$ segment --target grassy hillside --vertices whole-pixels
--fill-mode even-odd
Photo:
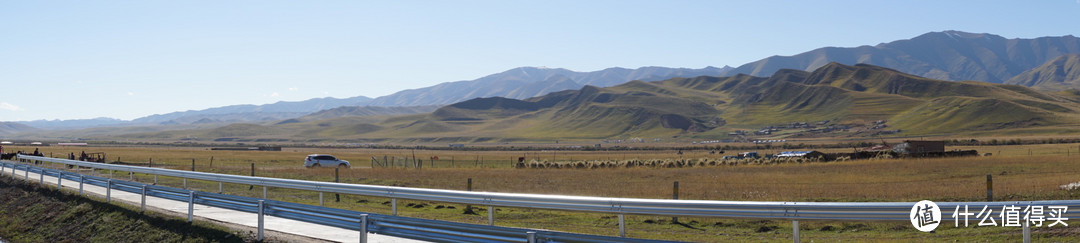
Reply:
[[[1007,81],[1006,84],[1014,84],[1038,88],[1044,90],[1060,90],[1080,88],[1080,54],[1067,54],[1059,57],[1031,70],[1026,71]]]
[[[886,127],[893,132],[898,129],[901,135],[964,134],[1017,131],[1051,133],[1057,128],[1074,128],[1080,124],[1080,97],[1075,90],[1047,93],[1020,86],[972,82],[957,82],[928,79],[877,66],[830,63],[812,72],[784,69],[769,77],[748,76],[679,78],[655,82],[636,81],[609,88],[586,87],[523,100],[503,98],[478,98],[442,107],[430,113],[394,116],[360,116],[325,119],[294,119],[263,124],[239,124],[208,129],[173,131],[136,135],[132,137],[167,138],[199,137],[204,140],[225,137],[253,140],[277,138],[295,141],[337,141],[460,142],[586,140],[605,139],[694,137],[707,138],[726,137],[729,132],[798,123],[843,124],[855,131],[834,136],[876,136]],[[888,123],[872,128],[861,125],[880,120]],[[800,136],[800,131],[776,134],[772,137]]]
[[[29,126],[22,124],[11,122],[0,122],[0,135],[7,135],[19,133],[26,132],[38,131],[39,129]]]
[[[141,214],[135,210],[60,192],[13,181],[10,177],[0,178],[0,211],[4,216],[0,218],[0,236],[8,242],[194,242],[255,242],[254,238],[245,233],[231,232],[223,227],[203,222],[189,223],[182,219],[169,217],[155,213]]]

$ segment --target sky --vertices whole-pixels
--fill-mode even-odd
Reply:
[[[612,67],[634,68],[652,66],[693,68],[735,66],[775,55],[792,55],[822,47],[855,47],[912,38],[926,32],[950,30],[995,34],[1010,38],[1080,35],[1080,0],[1000,1],[682,1],[608,1],[600,0],[578,1],[240,1],[0,1],[0,121],[20,121],[108,117],[128,120],[150,115],[242,104],[264,104],[324,97],[345,98],[359,96],[376,97],[451,81],[470,80],[522,66],[562,68],[578,71],[594,71]]]

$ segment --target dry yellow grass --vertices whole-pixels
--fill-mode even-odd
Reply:
[[[1080,173],[1080,156],[1074,145],[1048,145],[994,146],[961,149],[976,149],[1005,156],[954,158],[889,160],[864,160],[840,162],[766,165],[713,166],[684,168],[550,169],[511,169],[515,157],[543,158],[544,154],[588,159],[651,158],[678,158],[672,151],[598,152],[594,154],[582,152],[518,152],[437,151],[287,148],[280,152],[236,151],[212,151],[205,148],[151,147],[40,147],[43,153],[57,156],[73,152],[106,152],[110,160],[147,163],[153,157],[155,166],[191,170],[191,160],[195,158],[196,170],[245,175],[250,174],[250,164],[255,163],[258,176],[333,181],[333,169],[306,169],[301,166],[303,156],[313,153],[330,153],[352,161],[354,168],[341,171],[341,182],[447,189],[464,189],[467,178],[474,178],[474,190],[489,191],[644,198],[670,198],[673,182],[680,181],[681,199],[725,200],[828,201],[915,201],[924,199],[943,200],[980,200],[985,197],[985,175],[994,175],[996,196],[1018,199],[1060,199],[1069,195],[1057,186],[1079,181],[1075,174]],[[360,168],[370,165],[370,157],[397,157],[400,162],[414,153],[424,162],[424,169],[382,168]],[[710,157],[705,151],[683,153],[682,158]],[[441,157],[432,169],[429,158],[434,156]],[[455,166],[467,168],[451,168],[449,158],[453,157]],[[213,169],[209,163],[210,157],[214,158]],[[483,157],[483,166],[479,166],[479,157]]]
[[[467,178],[473,178],[475,191],[486,191],[641,198],[671,198],[673,181],[680,181],[680,199],[760,201],[914,201],[926,199],[937,201],[985,201],[985,177],[993,174],[996,200],[1044,200],[1080,198],[1080,192],[1061,190],[1060,185],[1080,181],[1080,157],[1075,144],[1058,145],[988,146],[973,148],[1005,156],[955,158],[868,160],[821,163],[793,163],[773,165],[750,165],[672,168],[544,169],[512,169],[510,162],[520,156],[541,157],[549,155],[577,159],[633,158],[674,159],[680,157],[672,151],[598,152],[525,152],[415,151],[417,157],[425,160],[425,168],[363,168],[370,164],[370,156],[411,157],[414,150],[398,150],[286,148],[279,152],[233,151],[211,151],[205,148],[153,147],[40,147],[42,152],[56,156],[73,152],[107,152],[110,161],[118,157],[127,162],[145,162],[154,157],[154,166],[189,170],[193,158],[198,171],[248,175],[252,163],[256,164],[258,176],[325,181],[333,181],[333,169],[304,169],[300,160],[309,153],[330,153],[351,161],[356,167],[341,171],[341,182],[352,183],[464,190]],[[790,222],[719,219],[685,219],[693,228],[664,223],[669,218],[650,216],[632,216],[627,218],[631,237],[693,241],[790,241]],[[505,208],[498,208],[497,225],[539,228],[596,234],[614,235],[618,231],[611,215]],[[938,238],[912,233],[901,223],[804,222],[803,239],[891,241],[908,241],[913,238],[933,241]],[[401,200],[401,204],[427,205],[422,208],[401,207],[400,215],[482,224],[486,223],[486,211],[477,215],[461,214],[462,205]],[[1019,234],[1008,229],[975,228],[949,229],[942,230],[937,236],[956,239],[1014,240]],[[340,202],[333,202],[333,195],[328,195],[327,206],[378,213],[389,213],[388,199],[345,195]],[[270,189],[271,199],[314,204],[318,203],[318,193],[281,189]],[[261,197],[261,189],[249,190],[247,185],[224,185],[227,194]],[[189,187],[205,191],[217,191],[217,183],[189,181]],[[682,158],[717,157],[705,151],[684,151]],[[180,187],[180,179],[162,177],[160,184]],[[427,158],[438,155],[441,160],[432,169]],[[765,233],[755,233],[760,227],[780,227]],[[484,157],[484,166],[473,166],[478,155]],[[449,168],[448,156],[453,157],[458,168]],[[136,179],[145,182],[153,178],[136,174]],[[435,205],[457,207],[457,209],[434,209]],[[213,169],[209,167],[209,157],[214,157]],[[33,147],[14,148],[32,152]],[[118,174],[114,178],[127,178],[127,174]],[[1059,237],[1074,237],[1074,232]],[[828,231],[816,229],[835,228]]]

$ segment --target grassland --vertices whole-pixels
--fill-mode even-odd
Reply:
[[[197,171],[249,175],[253,163],[259,176],[325,181],[334,181],[334,169],[306,169],[301,166],[302,156],[314,153],[330,153],[353,162],[354,168],[340,171],[340,182],[349,183],[464,190],[468,179],[473,178],[473,190],[480,191],[642,198],[671,198],[673,182],[680,182],[680,199],[759,201],[975,201],[985,200],[985,175],[994,175],[996,200],[1040,200],[1073,199],[1080,197],[1080,192],[1063,190],[1059,186],[1080,180],[1080,148],[1075,144],[955,147],[949,149],[973,149],[996,154],[988,157],[896,160],[892,159],[818,163],[794,163],[771,165],[710,166],[685,168],[531,169],[513,169],[511,161],[523,156],[531,160],[584,160],[681,159],[674,151],[634,151],[600,152],[537,151],[523,152],[286,148],[281,152],[213,151],[203,148],[155,147],[40,147],[41,152],[47,155],[87,152],[106,152],[110,160],[146,165],[152,157],[154,167],[190,170],[194,158]],[[674,225],[669,218],[650,216],[628,216],[630,237],[695,241],[764,240],[790,240],[790,222],[705,218],[687,218]],[[1019,229],[1000,228],[944,228],[935,235],[918,234],[907,223],[875,222],[816,222],[802,222],[803,239],[892,241],[956,239],[965,241],[1019,239]],[[497,207],[497,225],[538,228],[607,235],[617,234],[616,219],[611,215]],[[482,207],[474,214],[464,214],[464,205],[401,200],[399,215],[474,223],[486,223],[486,208]],[[346,195],[329,195],[326,206],[379,213],[390,213],[389,199]],[[318,193],[270,188],[271,199],[318,205]],[[1077,237],[1075,229],[1035,229],[1038,237]],[[261,190],[242,185],[226,185],[227,194],[261,197]],[[370,168],[371,157],[392,158],[400,166]],[[680,157],[689,160],[721,156],[702,151],[685,151]],[[206,191],[217,191],[217,183],[189,181],[188,187]],[[414,155],[425,163],[423,168],[403,168],[401,162]],[[118,173],[112,177],[151,181],[151,176]],[[159,184],[182,187],[181,179],[161,177]],[[29,146],[15,149],[32,150]],[[433,164],[430,158],[439,157]]]

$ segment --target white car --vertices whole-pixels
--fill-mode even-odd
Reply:
[[[340,160],[335,157],[331,155],[321,154],[311,154],[306,157],[305,161],[304,166],[309,168],[316,167],[335,167],[348,168],[351,166],[349,162],[345,160]]]

